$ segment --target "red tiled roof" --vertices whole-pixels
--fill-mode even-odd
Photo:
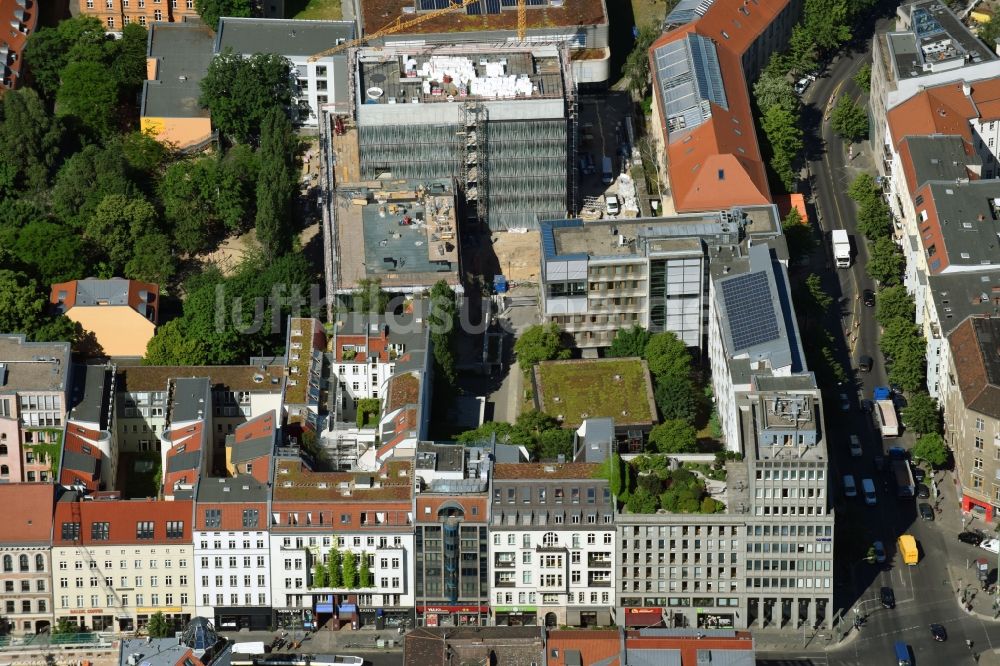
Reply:
[[[793,208],[797,210],[804,224],[808,225],[809,221],[808,211],[806,205],[804,195],[800,193],[791,193],[789,194],[781,194],[775,195],[775,202],[782,220],[788,215]]]
[[[267,504],[263,502],[240,502],[230,503],[208,502],[198,502],[196,508],[194,523],[194,529],[201,530],[209,529],[219,531],[242,531],[248,529],[266,530],[268,525]],[[256,509],[258,513],[258,524],[256,528],[248,528],[243,525],[243,513],[244,509]],[[207,528],[205,518],[205,509],[216,509],[220,511],[221,521],[218,527]],[[203,484],[209,480],[202,480]]]
[[[93,546],[130,544],[139,545],[156,545],[189,544],[191,540],[193,502],[189,500],[171,501],[147,499],[143,500],[123,500],[61,501],[56,504],[53,538],[53,546],[71,546],[75,543],[71,540],[62,538],[62,524],[80,522],[80,540],[84,545]],[[91,524],[97,522],[109,522],[109,540],[92,540]],[[153,522],[155,536],[151,539],[137,539],[137,527],[139,522]],[[182,523],[180,537],[168,539],[166,535],[167,522]]]
[[[103,458],[103,452],[93,443],[100,437],[100,432],[79,425],[73,422],[69,422],[66,427],[61,460],[61,469],[59,481],[62,485],[69,486],[82,484],[89,490],[93,491],[98,489],[99,464]],[[86,468],[82,468],[82,464],[85,460],[94,461],[87,463]],[[79,454],[76,456],[67,456],[66,453]],[[75,464],[75,460],[79,460],[81,464]]]
[[[37,26],[41,4],[38,0],[27,4],[27,8],[22,8],[16,0],[0,0],[0,20],[6,29],[2,41],[8,45],[11,52],[15,57],[4,63],[14,72],[9,78],[9,85],[0,85],[2,87],[16,88],[19,84],[23,58],[22,53],[30,34],[34,32]],[[15,17],[15,11],[20,9],[25,13],[24,20],[19,22],[23,29],[13,29],[10,22],[19,20]],[[0,84],[2,84],[3,72],[0,68]]]
[[[592,479],[601,466],[597,463],[589,463],[574,462],[570,463],[497,463],[494,467],[494,478],[500,480],[537,479]]]
[[[144,299],[140,297],[140,292],[147,292],[145,302],[154,304],[152,322],[157,323],[159,308],[158,298],[159,294],[159,286],[153,283],[142,282],[137,280],[125,280],[127,284],[127,301],[130,308],[137,311]],[[65,312],[76,306],[77,280],[53,284],[50,290],[50,303],[54,305],[61,302]],[[60,301],[59,296],[60,291],[66,292],[66,297]],[[112,278],[116,280],[122,280],[122,278]]]
[[[973,106],[963,92],[961,83],[951,83],[927,89],[890,110],[886,115],[893,144],[895,147],[907,136],[923,136],[935,134],[958,135],[971,142],[971,130],[968,120],[977,116]]]
[[[574,650],[580,652],[582,666],[592,666],[607,659],[606,666],[618,666],[620,659],[621,642],[619,632],[615,630],[589,630],[557,631],[553,630],[548,633],[547,647],[550,655],[547,666],[566,666],[566,650]]]
[[[274,411],[270,410],[237,427],[235,433],[235,439],[237,444],[245,441],[262,437],[273,436],[274,432]]]
[[[17,483],[0,485],[0,506],[4,506],[3,528],[0,532],[0,543],[5,544],[51,543],[55,487],[49,483]]]
[[[771,202],[766,173],[757,142],[742,61],[743,54],[788,5],[788,0],[754,0],[751,4],[716,1],[701,18],[665,34],[653,43],[648,54],[655,72],[654,50],[664,45],[697,34],[712,40],[716,45],[728,110],[711,103],[711,117],[694,129],[667,134],[666,116],[661,114],[662,135],[667,138],[668,167],[674,206],[678,212],[687,212],[723,209],[738,205],[763,205]],[[665,108],[658,87],[654,85],[660,109]]]

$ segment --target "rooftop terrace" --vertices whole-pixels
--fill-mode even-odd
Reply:
[[[397,47],[388,49],[370,49],[362,51],[358,59],[360,89],[366,104],[426,103],[478,99],[562,98],[563,93],[562,71],[558,54],[547,55],[543,50],[505,50],[501,52],[445,50],[438,48],[422,53]]]
[[[894,75],[898,79],[912,78],[935,72],[959,67],[967,63],[974,63],[995,59],[996,55],[963,25],[953,12],[939,0],[927,0],[902,7],[897,11],[909,26],[909,30],[887,33],[886,38]]]
[[[411,499],[413,486],[412,463],[408,461],[389,461],[375,476],[345,472],[313,472],[304,467],[299,459],[277,460],[273,497],[273,501],[328,501],[343,497],[355,502],[374,501],[405,501]]]

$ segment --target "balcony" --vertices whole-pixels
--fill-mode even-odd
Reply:
[[[495,587],[510,588],[516,587],[517,583],[514,578],[496,578],[494,585]]]
[[[508,560],[496,559],[494,563],[494,567],[498,569],[511,569],[515,568],[516,564],[515,560],[513,559]]]
[[[611,568],[613,563],[611,557],[596,557],[592,555],[588,559],[588,567],[593,568]]]

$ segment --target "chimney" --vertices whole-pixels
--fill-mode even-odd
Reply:
[[[966,81],[963,81],[962,86],[962,91],[964,96],[970,97],[972,93],[972,88],[970,83]]]

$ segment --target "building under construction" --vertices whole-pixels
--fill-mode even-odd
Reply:
[[[334,188],[353,182],[399,180],[429,182],[444,179],[457,182],[465,218],[485,224],[493,231],[538,227],[539,221],[563,218],[577,207],[574,176],[576,119],[576,90],[565,46],[552,45],[464,44],[460,46],[395,45],[377,48],[364,47],[351,51],[351,117],[333,117],[327,125],[336,129],[330,139],[335,153]]]

